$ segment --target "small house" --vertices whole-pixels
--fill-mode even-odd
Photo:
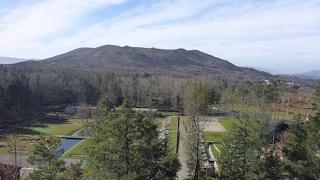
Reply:
[[[67,106],[69,107],[65,107],[65,113],[68,114],[75,114],[76,112],[77,107],[73,106]]]

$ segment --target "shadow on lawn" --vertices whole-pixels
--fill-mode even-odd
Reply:
[[[56,115],[44,115],[40,117],[38,117],[36,121],[38,121],[35,124],[41,123],[40,124],[46,123],[49,124],[72,124],[69,119],[65,119]]]
[[[12,125],[7,128],[0,130],[0,135],[11,134],[15,133],[19,134],[30,135],[40,135],[47,134],[45,128],[47,128],[48,124],[50,124],[49,128],[50,127],[57,125],[68,124],[75,124],[71,122],[73,120],[69,117],[67,117],[68,119],[62,117],[57,114],[44,114],[27,120],[21,123],[16,124]],[[44,130],[37,130],[34,128],[44,128]],[[81,120],[78,121],[81,122]],[[50,132],[50,130],[47,131]]]
[[[27,135],[25,134],[30,135],[41,135],[45,134],[38,131],[24,127],[20,127],[22,128],[17,128],[16,131],[16,133],[22,135]]]

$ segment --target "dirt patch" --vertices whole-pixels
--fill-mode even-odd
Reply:
[[[21,150],[17,150],[16,153],[27,154],[31,151]],[[16,152],[13,150],[8,151],[11,153],[12,153]]]
[[[69,157],[87,157],[87,155],[81,154],[70,154]]]
[[[27,147],[25,146],[21,146],[17,145],[16,148],[22,148],[22,149]],[[10,145],[9,147],[14,148],[15,146],[14,145]]]
[[[200,126],[201,127],[203,131],[218,132],[226,132],[225,128],[222,126],[220,122],[219,122],[217,117],[206,117],[206,120],[201,121],[199,122]]]

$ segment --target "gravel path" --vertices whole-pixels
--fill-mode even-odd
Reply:
[[[178,157],[180,162],[182,166],[180,170],[177,175],[178,176],[177,178],[178,180],[182,180],[187,179],[188,175],[189,174],[187,165],[188,157],[186,149],[187,145],[186,139],[187,135],[186,131],[184,127],[185,122],[186,118],[187,117],[180,117],[180,134],[179,153],[178,151],[179,156]]]
[[[164,139],[167,135],[169,131],[169,127],[171,118],[171,116],[169,116],[163,119],[165,120],[162,121],[162,125],[160,131],[159,138],[160,138]]]

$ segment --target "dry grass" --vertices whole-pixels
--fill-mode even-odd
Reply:
[[[0,147],[0,154],[5,154],[14,155],[15,146],[16,144],[16,149],[17,155],[30,156],[34,148],[34,144],[38,142],[39,141],[39,137],[35,136],[16,136],[16,142],[13,135],[9,135],[7,136],[2,136],[0,137],[0,141],[4,146],[5,147]]]

